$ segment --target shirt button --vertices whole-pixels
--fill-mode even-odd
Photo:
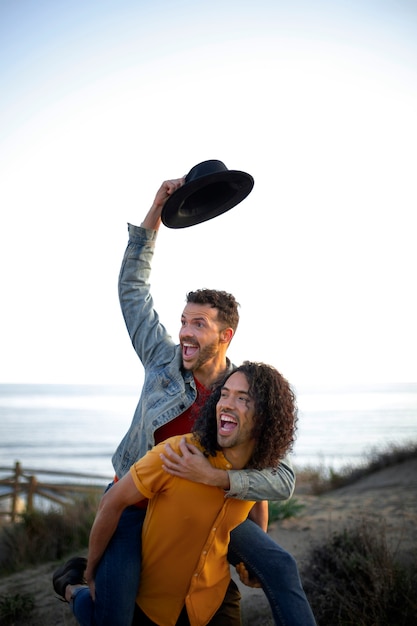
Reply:
[[[208,552],[204,550],[203,553],[203,555],[206,555],[207,553]]]
[[[216,527],[213,527],[212,531],[213,530],[214,533],[216,531]]]

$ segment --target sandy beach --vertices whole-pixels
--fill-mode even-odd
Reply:
[[[381,470],[361,479],[352,485],[317,496],[308,494],[308,486],[301,484],[297,486],[295,496],[304,506],[300,516],[271,524],[269,532],[276,541],[295,556],[301,569],[308,555],[310,548],[335,532],[365,519],[384,523],[388,544],[399,560],[406,562],[417,557],[417,458]],[[72,616],[67,605],[56,599],[51,582],[51,576],[56,564],[50,563],[0,579],[0,597],[6,594],[31,593],[35,598],[35,608],[31,622],[26,620],[24,626],[75,626],[76,622]],[[268,604],[262,591],[245,587],[239,583],[242,599],[243,626],[272,626],[273,622]]]

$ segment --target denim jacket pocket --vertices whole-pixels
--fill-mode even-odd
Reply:
[[[153,370],[145,380],[143,391],[143,400],[146,404],[147,410],[151,410],[169,403],[171,398],[177,398],[182,396],[184,392],[184,383],[182,378],[180,379],[169,376],[166,371],[156,372]]]

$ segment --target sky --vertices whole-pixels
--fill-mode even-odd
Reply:
[[[127,223],[141,223],[163,179],[180,177],[201,161],[218,158],[230,169],[242,170],[254,176],[255,188],[241,204],[214,220],[180,230],[160,227],[151,282],[155,305],[165,326],[176,340],[187,291],[204,286],[232,292],[240,304],[241,321],[228,353],[235,364],[247,359],[267,362],[278,368],[293,384],[417,382],[417,254],[415,221],[417,202],[417,3],[403,0],[301,1],[248,1],[0,0],[0,276],[1,282],[0,383],[138,383],[143,371],[130,343],[118,302],[117,279],[127,240]]]

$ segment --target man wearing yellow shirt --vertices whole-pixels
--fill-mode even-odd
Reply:
[[[230,610],[224,600],[231,591],[230,571],[227,556],[230,531],[247,518],[254,502],[227,498],[221,488],[194,482],[175,476],[169,469],[169,458],[191,454],[204,455],[215,468],[232,469],[277,467],[293,444],[297,418],[295,398],[289,384],[276,369],[265,364],[246,362],[231,372],[211,395],[196,423],[192,434],[171,438],[155,447],[131,467],[130,471],[104,495],[91,531],[86,575],[91,595],[95,597],[94,572],[125,508],[145,498],[150,499],[143,528],[141,581],[137,597],[134,624],[212,626],[241,624],[239,611],[223,612]],[[67,585],[64,596],[76,605],[88,591],[86,587]]]

